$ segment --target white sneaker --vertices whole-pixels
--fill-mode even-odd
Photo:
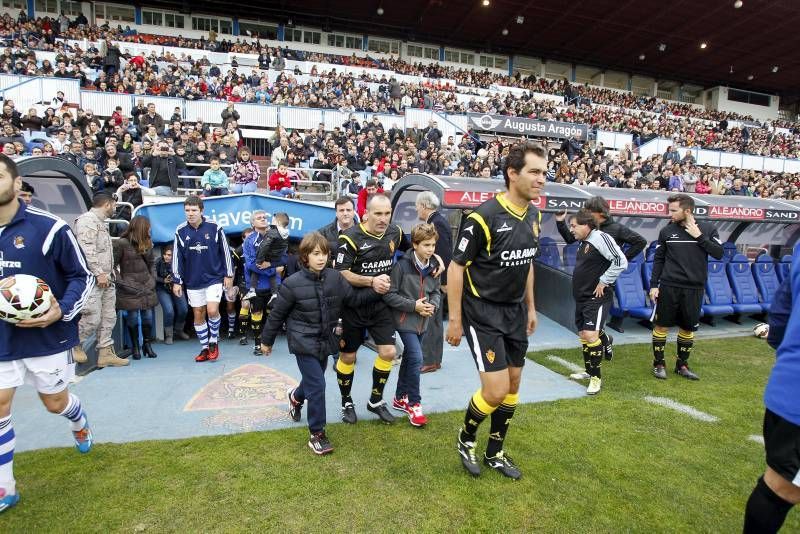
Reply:
[[[575,380],[586,380],[590,379],[590,375],[586,372],[585,371],[583,372],[579,372],[571,374],[570,374],[569,378]]]
[[[592,376],[590,379],[590,381],[586,391],[587,395],[595,395],[600,391],[601,387],[601,378]]]
[[[247,301],[256,296],[256,292],[255,290],[251,288],[242,298],[243,301]]]

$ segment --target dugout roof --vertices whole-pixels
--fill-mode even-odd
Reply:
[[[545,187],[543,195],[534,204],[544,212],[577,211],[589,197],[599,195],[609,200],[612,215],[653,218],[669,218],[667,198],[670,193],[663,191],[635,190],[615,188],[584,187],[548,182]],[[433,176],[424,174],[409,174],[401,179],[392,189],[393,209],[402,197],[404,201],[417,192],[429,189],[438,196],[444,209],[460,208],[464,209],[474,207],[504,190],[503,181],[493,179]],[[691,194],[696,203],[695,213],[699,219],[748,222],[769,222],[791,224],[800,222],[800,202],[748,197]]]

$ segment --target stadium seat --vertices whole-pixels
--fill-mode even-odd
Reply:
[[[731,242],[724,242],[723,245],[723,257],[721,261],[724,263],[728,263],[737,253],[737,249],[735,243]]]
[[[773,299],[774,295],[780,284],[778,278],[776,265],[773,258],[767,254],[762,254],[752,265],[752,274],[761,297],[764,308],[764,311],[768,311]]]
[[[629,263],[637,263],[641,264],[645,262],[645,258],[643,252],[638,253],[633,259],[629,260]]]
[[[736,254],[731,259],[727,265],[727,271],[730,284],[734,297],[733,309],[736,314],[750,314],[761,313],[768,310],[768,305],[762,304],[759,300],[758,291],[750,266],[750,262],[744,255]]]
[[[645,251],[645,255],[646,261],[652,261],[653,257],[654,257],[655,251],[658,245],[658,241],[654,241],[649,244]]]
[[[733,295],[729,281],[725,271],[725,264],[721,261],[714,260],[708,262],[708,276],[705,286],[707,302],[702,305],[702,314],[707,317],[731,315],[734,313],[733,304]]]
[[[649,291],[653,268],[653,263],[652,259],[651,259],[643,263],[642,270],[642,279],[645,290]]]
[[[777,264],[776,273],[780,282],[783,282],[784,279],[789,276],[791,270],[792,260],[793,259],[792,255],[784,255],[781,259],[780,263]]]
[[[565,246],[563,250],[563,261],[565,267],[574,267],[576,262],[576,258],[579,245],[577,241],[572,243]]]
[[[561,269],[561,258],[558,249],[558,247],[554,239],[549,237],[542,237],[539,242],[538,261],[544,264],[557,269]]]
[[[642,264],[637,262],[630,262],[627,268],[617,279],[615,286],[616,305],[612,306],[611,313],[612,319],[608,326],[620,332],[624,332],[622,325],[624,317],[629,316],[648,321],[652,318],[653,309],[648,300],[642,282]]]

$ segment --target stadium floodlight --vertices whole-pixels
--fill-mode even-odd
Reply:
[[[516,17],[516,23],[519,24],[523,24],[524,22],[524,16],[519,15],[519,16]]]
[[[780,68],[776,65],[774,65],[771,70],[772,70],[773,73],[777,73],[779,69]]]
[[[741,0],[736,0],[733,5],[734,5],[734,8],[738,9],[742,7],[743,5],[743,1]]]
[[[666,50],[667,46],[665,43],[660,43],[658,47],[658,50],[662,52],[663,52]]]
[[[502,33],[503,36],[507,36],[509,34],[509,30],[507,28],[503,28],[501,33]]]
[[[376,12],[378,16],[382,16],[384,13],[384,8],[381,6],[379,6],[376,11]]]
[[[700,44],[700,48],[702,49],[706,49],[707,47],[707,43],[705,42],[701,42]]]
[[[482,3],[482,4],[484,7],[488,7],[490,4],[490,0],[483,0]]]
[[[747,76],[748,81],[749,80],[753,80],[754,79],[754,75],[751,74]]]
[[[640,54],[638,58],[640,59],[638,60],[644,61],[646,57],[645,54]]]

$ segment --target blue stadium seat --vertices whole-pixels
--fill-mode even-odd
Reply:
[[[541,263],[559,269],[561,268],[561,260],[556,243],[550,238],[550,242],[543,242],[545,239],[541,239],[537,258]]]
[[[781,259],[780,263],[777,266],[776,272],[778,276],[779,281],[783,282],[784,279],[789,276],[791,270],[792,260],[793,259],[792,255],[784,255]]]
[[[759,301],[758,290],[751,270],[749,261],[744,255],[736,254],[731,259],[727,265],[727,270],[731,288],[735,299],[733,305],[734,312],[738,314],[750,314],[761,313],[768,310],[768,305],[764,305]]]
[[[714,260],[708,262],[708,276],[705,286],[707,303],[702,305],[702,313],[706,316],[719,316],[730,315],[734,313],[733,304],[733,295],[729,281],[725,271],[725,264],[721,261]]]
[[[652,276],[653,266],[654,265],[652,259],[651,259],[643,263],[642,272],[642,279],[645,290],[649,292],[650,285],[650,281]]]
[[[653,309],[646,297],[645,290],[642,284],[642,264],[637,262],[631,262],[626,269],[618,278],[614,287],[616,299],[616,305],[612,306],[611,311],[612,320],[609,324],[610,327],[621,332],[623,331],[621,327],[623,318],[629,316],[649,321],[652,316]]]
[[[629,260],[629,263],[634,262],[632,263],[637,263],[641,264],[645,262],[645,258],[643,252],[638,253],[633,259]]]
[[[778,278],[776,265],[772,257],[767,254],[762,254],[752,265],[752,274],[761,297],[764,307],[764,311],[768,311],[773,299],[774,295],[780,284]]]
[[[574,267],[576,262],[576,258],[579,245],[579,242],[576,241],[572,243],[565,246],[563,250],[563,261],[565,267]]]
[[[737,253],[737,249],[735,243],[731,242],[724,242],[723,245],[723,257],[721,261],[724,263],[728,263]]]
[[[652,261],[653,257],[654,257],[655,251],[658,245],[658,241],[652,241],[645,250],[645,255],[646,261]]]

